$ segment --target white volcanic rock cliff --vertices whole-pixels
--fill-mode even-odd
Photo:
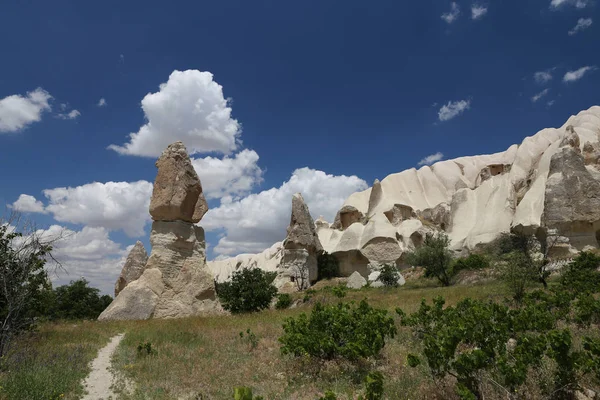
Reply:
[[[417,169],[413,168],[388,176],[365,191],[354,193],[345,202],[331,225],[320,218],[315,224],[318,237],[323,249],[337,257],[343,274],[348,276],[357,271],[365,277],[383,263],[394,262],[402,265],[402,254],[420,245],[427,232],[442,230],[448,232],[453,249],[471,251],[479,245],[491,242],[504,232],[522,231],[544,237],[549,229],[562,237],[572,253],[586,246],[598,247],[600,223],[600,107],[595,106],[569,118],[562,127],[545,129],[500,153],[447,160]],[[234,258],[207,263],[218,280],[224,280],[234,270],[247,267],[257,267],[275,271],[282,259],[281,243],[257,255],[241,255]]]

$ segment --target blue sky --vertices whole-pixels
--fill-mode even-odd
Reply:
[[[330,221],[346,196],[389,174],[417,166],[421,160],[498,152],[545,127],[559,126],[572,114],[600,103],[599,0],[430,1],[319,1],[105,2],[27,1],[5,4],[0,15],[0,36],[4,38],[0,68],[0,166],[5,174],[0,196],[1,205],[19,209],[42,228],[67,229],[71,236],[58,250],[69,273],[60,275],[59,283],[84,276],[107,293],[118,275],[119,265],[129,246],[141,239],[149,250],[148,195],[156,172],[154,162],[162,144],[182,139],[192,154],[212,209],[201,223],[208,231],[209,258],[259,250],[284,237],[293,191],[302,191],[315,217],[324,214]],[[130,133],[138,134],[138,145],[130,143]]]

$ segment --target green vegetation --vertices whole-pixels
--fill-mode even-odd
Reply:
[[[304,313],[296,318],[288,318],[283,325],[284,334],[278,339],[282,343],[281,350],[283,354],[290,354],[298,357],[306,355],[325,360],[330,360],[340,357],[353,361],[363,358],[377,356],[384,346],[386,338],[395,336],[396,330],[393,319],[387,315],[387,311],[373,308],[364,300],[357,306],[352,303],[339,303],[335,305],[325,305],[317,303],[309,317]]]
[[[278,299],[275,305],[275,308],[279,310],[285,309],[290,307],[292,303],[292,299],[291,295],[286,293],[283,293],[278,295]]]
[[[230,281],[216,284],[216,288],[219,299],[225,309],[235,314],[260,311],[268,308],[272,300],[277,294],[277,288],[272,284],[277,274],[274,272],[266,272],[258,268],[248,269],[244,268],[239,271],[235,271],[232,276]]]
[[[446,234],[441,232],[436,234],[427,234],[422,246],[406,256],[406,262],[412,265],[421,266],[425,268],[425,276],[436,278],[442,285],[447,286],[451,285],[452,271],[452,256],[449,248],[450,240]]]
[[[339,262],[335,256],[333,256],[326,252],[322,252],[318,257],[317,264],[318,262],[318,280],[329,279],[340,276],[339,266]]]
[[[455,260],[452,267],[452,273],[455,274],[463,270],[468,270],[473,271],[485,269],[490,267],[490,263],[487,257],[483,255],[479,254],[471,254],[464,258],[460,258]]]
[[[96,288],[92,288],[88,286],[89,282],[82,278],[75,281],[71,281],[69,285],[58,286],[53,292],[49,305],[50,309],[49,319],[67,319],[71,320],[88,319],[95,320],[100,314],[112,302],[112,298],[107,295],[99,296],[100,290]]]
[[[398,280],[400,276],[398,269],[395,265],[391,264],[385,264],[380,271],[379,280],[387,287],[398,287]]]

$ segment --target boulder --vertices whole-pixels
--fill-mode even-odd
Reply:
[[[141,277],[148,259],[148,255],[143,244],[138,240],[128,255],[123,267],[120,275],[115,284],[115,297],[130,283]]]
[[[196,223],[200,222],[203,217],[209,209],[207,201],[203,193],[200,193],[200,195],[194,209],[194,212],[192,218],[192,223]]]
[[[155,164],[158,170],[154,184],[150,207],[150,213],[154,221],[173,221],[177,220],[193,222],[197,203],[202,190],[200,181],[191,163],[185,147],[182,142],[175,142],[167,147]],[[195,217],[199,222],[200,212],[200,206]]]
[[[353,289],[359,289],[367,285],[367,281],[359,272],[355,271],[356,272],[352,273],[348,279],[347,283],[347,287]]]

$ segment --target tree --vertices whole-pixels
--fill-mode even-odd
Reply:
[[[21,332],[32,328],[37,317],[41,316],[45,301],[51,288],[47,273],[44,267],[47,258],[51,257],[52,243],[60,238],[60,234],[51,238],[45,237],[42,231],[37,231],[28,225],[23,226],[23,232],[17,232],[20,222],[18,215],[14,214],[9,218],[8,222],[0,223],[0,357],[5,354],[12,339]]]
[[[88,286],[88,281],[83,278],[75,281],[71,281],[69,285],[60,286],[55,289],[55,312],[53,317],[57,319],[96,319],[105,308],[113,301],[109,295],[99,296],[100,290]]]
[[[322,252],[318,257],[318,280],[329,279],[340,276],[339,263],[338,259],[334,256],[326,252]]]
[[[452,272],[451,274],[452,256],[449,248],[450,240],[446,234],[441,232],[436,234],[427,233],[425,240],[422,246],[411,253],[407,254],[406,260],[409,264],[421,266],[425,267],[425,277],[436,277],[444,286],[449,286],[451,283]]]
[[[393,264],[385,264],[380,271],[379,280],[384,286],[391,287],[398,287],[398,281],[400,277],[400,273],[398,272],[398,268]]]
[[[277,274],[274,272],[267,272],[257,268],[245,268],[239,271],[235,271],[232,276],[230,281],[216,284],[216,288],[217,294],[224,308],[233,313],[255,312],[268,308],[272,300],[277,293],[277,288],[272,284]]]

